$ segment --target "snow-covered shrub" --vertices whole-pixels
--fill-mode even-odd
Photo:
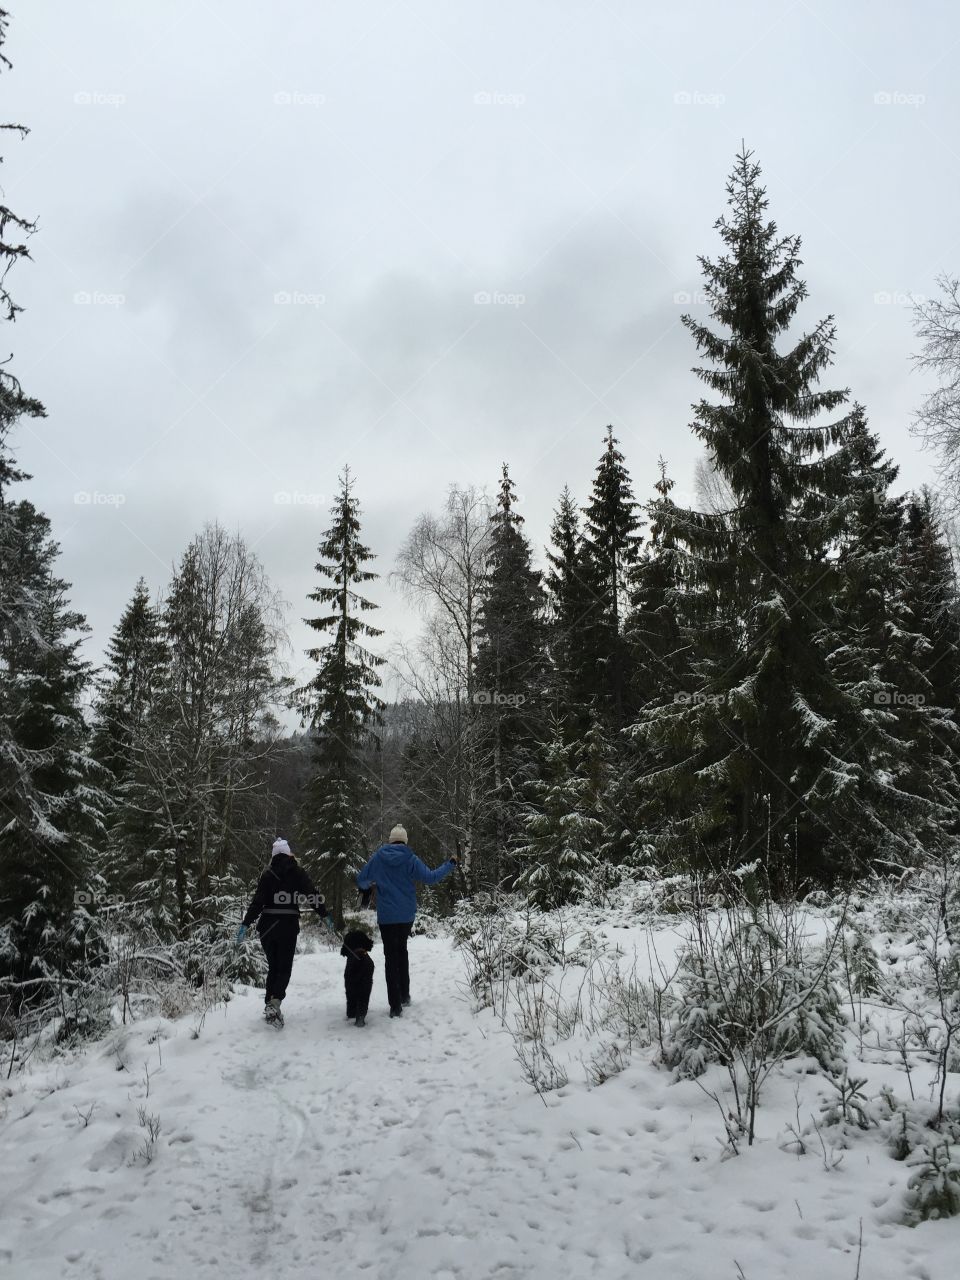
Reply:
[[[844,1070],[843,1017],[831,970],[837,935],[816,946],[808,938],[805,916],[795,904],[780,905],[769,898],[758,899],[735,887],[732,901],[718,905],[701,896],[694,910],[689,937],[679,956],[678,987],[671,1034],[665,1048],[665,1059],[680,1077],[696,1078],[713,1062],[720,1062],[729,1073],[736,1106],[750,1143],[753,1139],[755,1113],[762,1085],[777,1064],[794,1055],[814,1056],[823,1068],[838,1074]]]
[[[823,1099],[820,1109],[823,1124],[836,1131],[835,1143],[841,1147],[847,1147],[854,1130],[867,1131],[877,1123],[873,1108],[864,1091],[867,1082],[865,1077],[851,1077],[845,1068],[839,1076],[826,1075],[825,1079],[832,1092]]]
[[[412,931],[412,936],[423,936],[433,938],[449,936],[451,928],[449,918],[435,913],[429,906],[426,905],[418,908]],[[376,914],[371,913],[374,919]]]
[[[598,943],[588,931],[571,929],[567,915],[561,911],[545,914],[528,907],[517,911],[516,900],[492,895],[479,895],[470,905],[460,904],[453,918],[454,941],[465,957],[470,988],[480,1007],[505,1008],[511,982],[517,980],[532,982],[542,979],[554,968],[590,962]]]
[[[157,1144],[161,1130],[161,1124],[158,1116],[148,1113],[145,1107],[140,1107],[137,1112],[140,1125],[144,1130],[144,1138],[141,1146],[134,1157],[133,1163],[140,1162],[146,1165],[151,1164],[156,1154]]]
[[[164,1019],[174,1020],[184,1016],[192,1011],[196,1002],[197,990],[194,984],[179,976],[174,976],[157,987],[156,998],[157,1010]]]
[[[583,1061],[588,1085],[598,1087],[624,1070],[627,1064],[624,1052],[616,1039],[602,1043]]]
[[[629,1045],[647,1046],[652,1043],[657,1013],[654,994],[649,984],[639,979],[635,966],[625,975],[618,966],[612,966],[609,971],[606,986],[606,994],[608,1024],[617,1027],[626,1038]]]
[[[855,921],[842,934],[840,953],[843,966],[844,979],[853,1012],[855,997],[864,998],[879,993],[882,979],[880,962],[872,943],[872,931],[868,922]]]
[[[960,1161],[953,1157],[949,1143],[945,1140],[930,1137],[918,1151],[907,1160],[914,1170],[907,1184],[906,1203],[906,1221],[910,1226],[923,1221],[957,1215],[960,1211]]]
[[[909,967],[920,990],[902,990],[892,982],[884,984],[887,1000],[900,1008],[906,1016],[904,1022],[904,1041],[909,1027],[912,1039],[937,1065],[938,1096],[935,1126],[942,1129],[949,1116],[946,1093],[952,1060],[960,1040],[960,856],[952,849],[931,860],[915,874],[910,884],[901,888],[898,917],[911,944],[912,960]]]
[[[525,1079],[539,1094],[565,1087],[570,1080],[564,1068],[556,1063],[549,1050],[541,1040],[528,1041],[521,1039],[515,1039],[514,1048]]]
[[[825,958],[827,947],[808,945],[792,910],[767,903],[758,913],[742,906],[701,915],[693,933],[680,954],[679,997],[674,1008],[674,1028],[668,1049],[668,1061],[681,1077],[696,1078],[711,1061],[726,1062],[759,1041],[766,1055],[780,1060],[796,1055],[810,1054],[827,1070],[844,1070],[843,1026],[839,995]]]

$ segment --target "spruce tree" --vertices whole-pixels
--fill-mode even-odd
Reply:
[[[547,628],[551,674],[550,682],[554,715],[569,711],[574,695],[574,671],[578,668],[577,643],[584,601],[584,588],[581,569],[581,537],[579,513],[568,486],[564,486],[551,526],[551,546],[545,551],[548,568],[544,576],[544,586],[546,594]]]
[[[935,705],[949,709],[952,717],[957,720],[960,694],[960,599],[953,559],[942,529],[935,500],[929,489],[924,488],[907,501],[900,544],[899,559],[906,585],[905,600],[913,627],[922,640],[917,656],[920,669],[930,685],[930,695]]]
[[[628,657],[623,635],[629,576],[640,552],[639,523],[629,474],[611,426],[607,428],[605,449],[597,468],[590,501],[584,509],[585,523],[582,574],[588,596],[580,625],[581,638],[579,684],[614,731],[623,728],[627,714]]]
[[[710,654],[698,661],[694,686],[642,712],[637,730],[656,750],[658,761],[644,782],[677,819],[663,831],[666,850],[676,856],[735,864],[760,857],[776,883],[824,878],[850,868],[852,835],[875,822],[864,787],[865,757],[860,745],[870,729],[861,710],[842,691],[816,638],[828,621],[836,575],[828,555],[846,516],[844,471],[832,455],[848,438],[855,414],[824,424],[819,418],[845,403],[845,391],[819,389],[820,375],[830,363],[836,328],[828,317],[782,354],[777,346],[807,293],[798,270],[800,238],[781,235],[767,216],[767,198],[750,154],[742,151],[727,186],[730,213],[716,224],[727,251],[718,261],[701,258],[712,318],[721,328],[683,317],[709,364],[694,371],[722,399],[697,403],[693,425],[734,498],[735,508],[728,514],[661,508],[665,530],[684,550],[683,626],[691,633],[722,604]]]
[[[845,475],[848,507],[836,557],[837,583],[832,599],[834,623],[823,635],[832,670],[847,697],[856,705],[868,729],[864,734],[864,794],[875,822],[864,824],[858,839],[851,835],[860,862],[883,866],[900,865],[941,844],[953,824],[958,801],[957,732],[950,710],[940,705],[924,669],[927,644],[909,602],[916,597],[916,583],[925,581],[924,566],[906,564],[901,554],[904,501],[889,495],[898,470],[887,458],[857,405],[848,440],[834,459]]]
[[[366,857],[366,811],[374,789],[364,755],[365,747],[380,722],[382,702],[375,692],[381,683],[378,669],[384,661],[363,643],[382,634],[363,617],[376,606],[357,589],[378,576],[365,567],[374,556],[360,540],[360,512],[348,467],[340,476],[340,490],[331,510],[332,523],[320,543],[317,570],[328,583],[318,587],[308,598],[325,607],[322,613],[305,621],[327,641],[308,651],[308,657],[319,665],[314,677],[301,692],[301,706],[315,743],[313,771],[303,801],[300,824],[308,850],[321,866],[328,899],[338,923],[342,922],[345,881],[351,869]]]
[[[151,602],[145,580],[141,578],[108,644],[105,667],[98,678],[91,749],[96,760],[107,772],[105,783],[111,800],[107,816],[107,838],[103,870],[110,892],[123,895],[128,905],[128,918],[138,914],[136,886],[145,879],[153,846],[162,828],[156,808],[154,788],[143,785],[143,749],[153,732],[158,706],[168,674],[168,658],[160,609]],[[153,916],[168,896],[151,884],[145,914]],[[172,921],[164,920],[164,932],[170,932]]]
[[[117,785],[121,784],[129,771],[132,749],[163,679],[167,656],[162,629],[160,611],[151,601],[145,580],[141,576],[107,646],[105,668],[98,679],[93,750],[98,760],[110,770]]]
[[[576,749],[566,743],[560,720],[554,718],[549,736],[540,753],[539,778],[528,787],[530,798],[517,855],[520,868],[517,885],[532,905],[548,910],[581,900],[589,895],[597,862],[596,851],[602,837],[602,822],[588,811],[596,798],[589,795],[589,781],[576,767]]]
[[[658,497],[648,508],[650,522],[647,542],[629,576],[629,611],[624,630],[629,659],[630,687],[629,700],[636,708],[670,695],[687,679],[691,648],[690,638],[682,634],[678,619],[678,596],[681,585],[681,559],[677,552],[677,541],[671,519],[673,505],[670,495],[675,483],[667,475],[666,464],[662,458],[658,461],[661,476],[654,487]]]
[[[0,637],[0,814],[0,972],[18,983],[37,984],[14,988],[14,1003],[50,994],[60,976],[72,972],[82,960],[90,916],[87,907],[100,888],[93,852],[101,833],[103,801],[98,772],[90,756],[82,702],[91,671],[78,652],[87,628],[83,616],[68,606],[69,585],[56,575],[55,566],[60,549],[50,536],[50,522],[26,500],[6,506],[7,533],[4,592],[30,602],[30,615],[21,625],[4,629]]]
[[[519,832],[524,782],[531,777],[533,752],[542,732],[546,686],[546,634],[541,574],[533,567],[531,547],[523,532],[523,518],[515,509],[515,489],[504,463],[497,506],[491,517],[491,536],[483,596],[480,609],[474,697],[481,707],[482,719],[489,732],[490,752],[489,804],[485,834],[495,881],[499,882],[510,869],[509,854]]]

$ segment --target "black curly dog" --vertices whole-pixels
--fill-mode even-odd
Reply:
[[[374,963],[369,953],[374,945],[373,940],[361,931],[354,930],[347,933],[344,938],[340,954],[346,958],[344,977],[347,1004],[346,1017],[355,1019],[356,1026],[364,1026],[373,982]]]

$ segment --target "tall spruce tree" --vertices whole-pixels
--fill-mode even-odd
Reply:
[[[580,625],[581,638],[579,683],[586,696],[615,731],[624,727],[628,708],[629,661],[623,634],[629,576],[640,552],[639,523],[629,474],[611,426],[607,427],[605,448],[597,468],[590,500],[584,509],[585,523],[582,571],[588,598]]]
[[[579,512],[568,486],[564,486],[550,529],[551,545],[546,549],[547,570],[544,576],[547,617],[547,635],[550,658],[550,685],[553,714],[568,716],[576,697],[575,688],[575,672],[584,666],[578,658],[578,646],[586,597],[582,569],[582,541]]]
[[[55,574],[60,549],[50,536],[50,521],[25,500],[7,506],[3,592],[29,602],[30,616],[0,634],[0,974],[12,981],[11,996],[16,1008],[32,997],[41,1001],[82,960],[90,916],[86,906],[100,886],[93,850],[101,834],[104,796],[99,785],[99,774],[89,754],[89,735],[81,707],[91,671],[78,652],[87,628],[83,616],[68,606],[69,585]]]
[[[380,721],[382,702],[375,692],[382,682],[377,669],[385,662],[363,643],[382,634],[363,617],[376,606],[356,589],[378,576],[365,567],[374,557],[360,539],[360,512],[348,467],[340,476],[340,490],[331,510],[332,523],[320,543],[317,570],[329,583],[312,592],[308,598],[326,609],[306,622],[327,641],[308,651],[308,657],[319,665],[316,674],[301,692],[301,705],[315,744],[313,771],[305,793],[299,822],[308,851],[320,864],[328,899],[338,923],[342,922],[345,881],[351,868],[364,858],[366,842],[366,812],[374,789],[364,752]]]
[[[491,534],[483,598],[480,607],[475,689],[490,739],[490,803],[485,832],[488,862],[496,883],[511,873],[510,853],[519,833],[524,784],[532,775],[534,749],[542,734],[547,665],[543,591],[540,573],[533,567],[531,547],[522,530],[523,518],[517,511],[515,488],[504,463],[496,510],[491,517]]]
[[[162,827],[155,806],[156,792],[143,784],[142,755],[168,674],[168,656],[159,606],[151,602],[145,580],[141,578],[108,643],[105,666],[98,678],[91,749],[96,760],[107,772],[105,784],[111,798],[107,816],[107,838],[103,870],[111,893],[122,894],[129,904],[135,904],[135,886],[143,880],[152,848]],[[164,896],[150,891],[149,915],[154,915]],[[172,927],[169,919],[165,921],[165,931]]]
[[[866,759],[862,744],[870,729],[861,709],[843,692],[817,639],[829,615],[836,574],[828,555],[847,514],[844,472],[833,453],[850,435],[855,413],[825,424],[819,418],[845,403],[845,391],[819,389],[820,376],[831,360],[835,331],[832,317],[821,322],[783,354],[777,347],[807,292],[798,276],[800,238],[781,235],[766,213],[768,201],[750,152],[740,153],[727,186],[730,213],[716,224],[727,251],[719,260],[701,259],[712,316],[720,330],[687,316],[683,319],[710,364],[695,372],[722,399],[697,403],[693,425],[734,498],[735,509],[724,515],[660,507],[665,529],[684,549],[683,623],[691,634],[720,597],[730,611],[723,644],[698,664],[696,686],[641,713],[637,732],[657,749],[658,761],[645,782],[676,818],[663,833],[666,850],[678,857],[728,863],[760,858],[777,883],[822,879],[850,868],[852,833],[879,826],[864,787]]]
[[[107,646],[105,667],[97,681],[93,750],[98,760],[110,770],[117,785],[121,784],[129,771],[131,752],[136,736],[142,728],[163,677],[167,655],[162,629],[160,609],[151,601],[145,580],[141,576]]]

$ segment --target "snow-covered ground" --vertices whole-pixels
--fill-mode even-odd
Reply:
[[[400,1022],[387,1019],[380,961],[369,1023],[362,1031],[344,1020],[341,959],[334,952],[299,956],[280,1033],[261,1023],[262,992],[243,988],[227,1006],[210,1011],[195,1037],[196,1018],[145,1022],[7,1081],[0,1122],[0,1273],[25,1280],[231,1277],[335,1277],[339,1280],[577,1280],[648,1276],[655,1280],[952,1280],[960,1268],[960,1219],[901,1226],[906,1170],[874,1139],[852,1144],[831,1172],[817,1149],[801,1157],[781,1149],[783,1123],[815,1099],[817,1079],[790,1065],[770,1085],[755,1147],[722,1161],[718,1110],[694,1081],[675,1083],[642,1052],[598,1088],[579,1078],[541,1098],[524,1082],[510,1035],[488,1010],[475,1017],[465,996],[462,959],[446,939],[417,938],[410,944],[414,1004]],[[161,1123],[153,1158],[143,1158],[150,1116]],[[903,1085],[886,1067],[877,1067],[869,1085]],[[618,933],[621,947],[643,942]]]

